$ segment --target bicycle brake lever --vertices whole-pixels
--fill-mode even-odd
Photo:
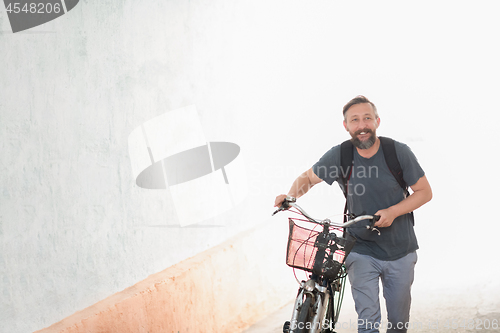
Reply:
[[[378,234],[379,237],[381,234],[379,230],[380,229],[378,229],[375,227],[371,227],[370,230],[372,231],[376,231]]]
[[[382,217],[378,215],[374,215],[374,216],[371,223],[370,221],[370,224],[366,226],[366,228],[372,231],[376,231],[380,237],[381,234],[378,228],[374,227],[374,224]]]
[[[281,211],[287,210],[290,207],[287,203],[286,205],[284,201],[282,204],[272,215],[273,216],[277,213]]]

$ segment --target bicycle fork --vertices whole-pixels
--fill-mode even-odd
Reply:
[[[327,287],[319,285],[314,279],[310,279],[306,282],[302,280],[295,303],[290,324],[288,330],[284,330],[285,333],[294,333],[301,332],[314,333],[319,332],[324,325],[329,325],[331,324],[322,322],[325,317],[325,313],[328,307],[328,303],[330,300],[330,295],[327,289]],[[311,297],[312,299],[310,306],[311,310],[305,322],[299,322],[299,313],[301,312],[305,297]]]

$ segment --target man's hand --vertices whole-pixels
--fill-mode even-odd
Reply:
[[[386,209],[385,209],[377,211],[374,215],[379,215],[380,219],[374,224],[374,227],[387,227],[391,226],[394,220],[397,216],[394,214],[390,208]]]
[[[288,195],[282,194],[280,195],[278,195],[275,200],[275,204],[274,207],[280,207],[287,196]]]
[[[424,174],[414,185],[410,186],[413,192],[411,195],[397,204],[386,209],[380,210],[375,213],[375,215],[380,215],[381,217],[379,221],[374,224],[375,227],[387,227],[391,226],[395,218],[413,211],[432,199],[432,191],[430,186],[425,175]]]

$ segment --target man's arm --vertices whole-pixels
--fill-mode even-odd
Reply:
[[[287,196],[298,198],[302,196],[308,192],[313,186],[323,181],[323,180],[314,173],[312,167],[310,169],[301,174],[293,183],[287,195],[284,194],[277,196],[275,200],[275,207],[279,207]]]
[[[432,190],[428,181],[425,175],[412,186],[410,186],[413,192],[411,195],[397,204],[386,209],[380,210],[375,213],[375,215],[379,215],[381,216],[380,220],[373,226],[382,227],[388,227],[393,224],[394,219],[400,216],[408,213],[415,210],[432,199]]]

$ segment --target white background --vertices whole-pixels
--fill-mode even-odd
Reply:
[[[312,165],[327,149],[349,137],[342,125],[342,106],[355,95],[364,94],[376,104],[382,121],[378,133],[407,143],[416,154],[434,190],[434,200],[416,212],[416,228],[420,246],[415,292],[432,290],[444,295],[468,293],[470,303],[498,312],[496,297],[499,293],[497,247],[500,229],[496,212],[498,196],[498,143],[500,67],[498,4],[494,1],[463,2],[459,1],[229,1],[124,1],[82,1],[71,11],[56,20],[22,33],[12,34],[5,10],[0,11],[0,290],[0,321],[4,332],[28,332],[42,328],[255,225],[284,221],[269,218],[275,195],[286,192],[296,176]],[[207,140],[234,142],[240,146],[251,190],[246,203],[195,228],[179,228],[168,191],[142,189],[134,185],[126,140],[133,129],[159,114],[192,104],[197,107]],[[342,213],[343,198],[338,187],[321,184],[300,202],[313,215]],[[272,245],[273,235],[258,245],[284,251],[285,244]]]

